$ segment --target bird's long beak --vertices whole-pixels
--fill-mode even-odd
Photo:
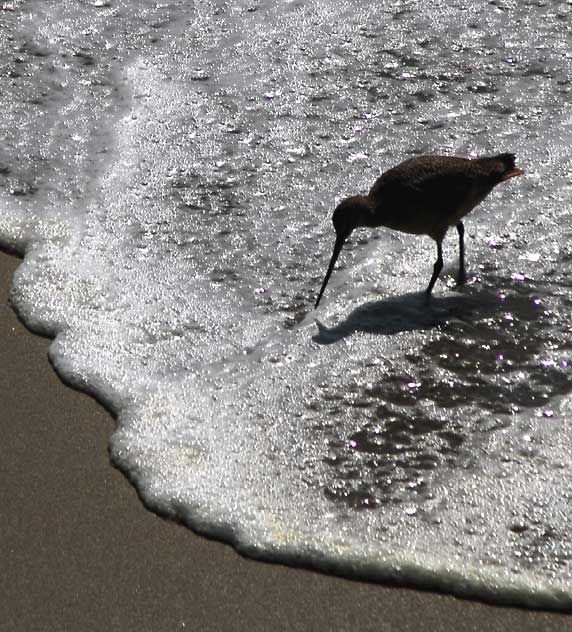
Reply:
[[[325,277],[314,308],[317,308],[319,304],[323,294],[333,270],[338,257],[340,253],[344,243],[349,233],[339,233],[336,238],[333,252]]]

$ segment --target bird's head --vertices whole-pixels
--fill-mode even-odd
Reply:
[[[371,214],[371,209],[364,196],[353,196],[344,199],[335,208],[332,219],[337,238],[342,237],[345,241],[356,227],[368,225],[368,219]]]
[[[332,256],[320,291],[315,306],[317,308],[335,265],[337,259],[346,240],[356,227],[368,225],[372,211],[365,197],[361,196],[354,196],[345,199],[336,206],[332,218],[333,223],[336,234],[336,239]]]

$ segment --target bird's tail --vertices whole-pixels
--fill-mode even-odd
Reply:
[[[480,159],[489,163],[492,176],[496,179],[501,182],[517,176],[523,175],[525,171],[515,166],[515,154],[511,153],[503,153],[498,155]]]

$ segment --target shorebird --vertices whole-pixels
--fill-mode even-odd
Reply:
[[[336,235],[333,253],[315,305],[318,306],[344,243],[356,227],[386,227],[403,232],[430,236],[437,244],[437,257],[425,296],[428,303],[433,288],[443,268],[442,243],[449,227],[456,226],[459,237],[460,260],[457,282],[460,286],[466,282],[465,261],[464,226],[461,220],[487,196],[497,184],[523,174],[523,170],[515,166],[515,156],[511,153],[503,153],[498,155],[473,159],[432,155],[419,156],[406,160],[382,174],[375,182],[367,195],[359,195],[346,198],[335,208],[332,219]]]

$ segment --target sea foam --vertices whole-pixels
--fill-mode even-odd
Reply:
[[[317,2],[268,4],[195,2],[185,5],[56,3],[42,11],[16,6],[10,18],[13,39],[3,38],[0,51],[11,73],[0,98],[8,114],[0,163],[0,235],[5,246],[26,256],[14,279],[13,304],[30,328],[54,336],[49,358],[65,381],[98,397],[118,418],[110,449],[114,463],[128,475],[149,508],[233,543],[243,553],[363,578],[417,585],[497,602],[556,608],[572,606],[570,523],[571,467],[570,247],[571,121],[568,78],[572,70],[564,20],[555,20],[552,8],[528,4],[493,7],[479,3],[355,4]],[[425,308],[419,292],[427,283],[434,254],[430,241],[380,230],[357,232],[344,251],[318,313],[310,310],[332,247],[331,211],[339,197],[366,190],[381,171],[406,157],[425,152],[471,156],[513,150],[528,176],[503,184],[466,220],[471,282],[462,292],[438,283],[432,308]],[[445,255],[455,266],[452,238]]]

